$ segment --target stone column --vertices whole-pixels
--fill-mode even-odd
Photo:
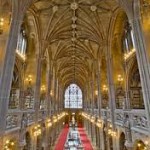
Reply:
[[[35,89],[34,96],[34,102],[35,116],[35,121],[38,122],[39,112],[40,99],[40,95],[41,81],[41,73],[42,63],[42,59],[38,54],[37,58],[38,56],[37,61],[36,77]]]
[[[31,1],[29,0],[13,0],[12,3],[13,8],[12,11],[12,19],[10,27],[9,37],[8,39],[6,48],[5,53],[4,60],[3,64],[1,77],[0,82],[0,120],[0,135],[2,136],[5,130],[6,124],[6,117],[8,108],[9,98],[11,87],[12,80],[13,74],[14,65],[15,61],[16,50],[18,35],[20,31],[20,27],[23,20],[24,15]]]
[[[59,112],[59,86],[58,77],[56,80],[56,110],[58,114]]]
[[[92,106],[91,104],[92,108],[92,116],[96,117],[95,116],[95,103],[94,98],[95,100],[94,96],[95,92],[95,75],[96,74],[92,73],[92,77],[91,86],[91,96],[92,104],[91,102]],[[91,137],[94,144],[95,144],[96,133],[95,128],[95,124],[91,123]],[[95,71],[93,68],[93,73]]]
[[[64,97],[63,93],[62,86],[60,86],[60,110],[63,111],[64,105]]]
[[[19,103],[19,109],[23,110],[24,109],[25,101],[24,95],[25,91],[25,83],[24,85],[25,79],[25,72],[26,64],[24,61],[22,64],[22,78],[21,85],[22,85],[20,90]]]
[[[63,111],[64,101],[64,97],[62,87],[62,83],[60,86],[59,93],[60,105],[60,111]]]
[[[93,81],[90,81],[90,86],[89,84],[90,88],[90,98],[91,102],[90,107],[90,114],[92,117],[94,113],[93,100]],[[90,128],[90,136],[93,142],[93,129],[92,124],[93,123],[89,122]]]
[[[98,71],[97,76],[98,91],[98,111],[99,117],[101,120],[101,113],[102,103],[101,88],[101,73],[100,75],[101,68],[99,60],[97,63],[97,73]],[[99,135],[99,140],[98,138],[99,142],[99,148],[103,150],[104,148],[103,130],[104,129],[100,128],[98,133]]]
[[[34,97],[34,101],[35,105],[34,103],[35,115],[35,121],[38,121],[40,104],[40,100],[41,86],[42,69],[42,65],[44,58],[43,50],[44,52],[47,46],[48,42],[43,40],[42,42],[41,40],[41,46],[37,55],[37,59],[36,62],[37,60],[36,66],[37,64],[36,68],[37,66],[36,71],[36,77],[35,88]]]
[[[49,67],[47,77],[47,88],[46,95],[46,99],[47,103],[46,101],[47,105],[47,118],[50,118],[51,113],[50,115],[51,103],[51,97],[50,93],[51,89],[51,71]],[[49,146],[49,142],[50,132],[50,127],[46,127],[45,131],[46,129],[46,133],[45,138],[43,145],[44,143],[44,150],[48,150]]]
[[[86,104],[86,113],[88,113],[88,107],[89,97],[88,84],[86,86],[86,100],[85,98]],[[88,82],[88,81],[87,80],[87,82]]]
[[[51,94],[50,96],[51,88],[51,83],[52,79],[50,78],[52,78],[51,71],[52,70],[48,69],[47,82],[47,91],[46,95],[47,103],[47,115],[48,119],[50,116],[51,102]]]
[[[84,104],[85,102],[85,110],[84,110],[87,114],[88,110],[88,89],[86,85],[85,96],[84,102],[85,100]]]
[[[99,127],[96,126],[96,143],[97,149],[100,149],[101,147],[100,143],[100,139],[101,135],[100,136],[100,131]]]
[[[53,103],[54,115],[57,111],[56,100],[56,82],[57,84],[56,79],[56,73],[54,69],[53,71]],[[55,62],[54,65],[55,67]]]
[[[94,115],[94,84],[93,79],[90,84],[91,88],[91,107],[92,111],[91,109],[91,115]]]
[[[91,112],[91,96],[90,93],[91,95],[90,90],[90,81],[88,81],[88,114],[92,113]]]
[[[107,79],[108,83],[109,99],[109,105],[111,112],[111,119],[113,127],[113,129],[115,125],[114,124],[114,111],[116,107],[115,106],[115,89],[113,79],[113,75],[112,66],[113,62],[112,61],[112,57],[110,51],[110,47],[106,46],[105,45],[105,50],[106,54],[105,52],[107,67]]]
[[[131,109],[130,99],[130,95],[128,83],[129,82],[125,82],[125,99],[123,109],[129,109],[127,110]],[[124,65],[125,77],[125,81],[127,81],[128,72],[127,71],[127,63],[125,60]]]
[[[92,81],[90,81],[88,82],[89,86],[88,84],[89,88],[88,86],[89,92],[89,112],[91,115],[93,111],[92,108],[92,91],[91,84],[92,86]]]
[[[58,81],[57,90],[57,101],[58,105],[57,103],[58,107],[58,111],[60,114],[60,106],[61,108],[60,103],[60,86]]]
[[[46,139],[44,139],[42,144],[44,148],[44,150],[49,150],[49,143],[50,131],[50,127],[46,127],[45,130],[45,135],[46,133],[45,138]],[[44,136],[44,135],[43,134],[43,136]]]
[[[108,83],[109,99],[109,103],[110,111],[111,111],[110,113],[111,117],[112,129],[115,130],[115,107],[116,109],[115,102],[115,89],[113,80],[113,76],[112,63],[113,65],[112,57],[110,49],[111,49],[110,45],[105,45],[105,50],[106,54],[105,52],[106,57],[107,69],[107,79]],[[113,149],[116,149],[115,140],[113,137]],[[108,140],[107,143],[109,143]]]
[[[101,79],[100,68],[100,64],[98,60],[97,63],[97,78],[98,92],[98,114],[101,119],[101,113],[102,103],[101,90]]]
[[[132,25],[134,35],[133,33],[133,35],[135,43],[136,53],[137,59],[139,70],[141,82],[143,94],[145,107],[146,114],[148,121],[149,131],[150,133],[150,67],[148,57],[147,51],[145,45],[144,37],[143,36],[141,24],[139,18],[138,18],[131,21],[130,21]]]

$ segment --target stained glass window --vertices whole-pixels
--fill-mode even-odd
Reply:
[[[82,92],[80,88],[80,87],[75,84],[71,84],[70,87],[69,85],[65,92],[65,108],[82,108]]]
[[[18,53],[21,57],[25,57],[25,56],[27,45],[26,33],[23,27],[22,27],[20,32],[18,36],[17,48],[16,49],[17,55]]]
[[[126,22],[124,28],[123,43],[122,42],[123,46],[123,51],[126,53],[130,52],[134,47],[135,43],[134,45],[133,34],[133,32],[131,27],[129,23],[130,22]]]

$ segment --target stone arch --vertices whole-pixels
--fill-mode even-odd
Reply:
[[[134,7],[134,11],[137,17],[140,18],[139,20],[141,24],[142,29],[144,37],[146,49],[148,56],[149,61],[150,59],[150,48],[149,50],[150,44],[149,40],[150,38],[150,30],[149,26],[150,22],[149,15],[150,17],[149,7],[146,6],[150,5],[148,3],[150,2],[143,0],[137,0],[139,1],[135,1]]]
[[[27,35],[27,39],[28,45],[27,43],[26,59],[25,63],[24,80],[24,102],[23,107],[27,109],[33,109],[34,107],[34,86],[36,82],[36,76],[37,72],[36,71],[38,59],[37,55],[41,54],[41,42],[39,37],[40,31],[37,17],[35,13],[32,9],[29,9],[28,13],[29,14],[24,17],[24,25],[25,23],[29,30],[28,29]],[[30,16],[29,18],[27,17]],[[32,21],[32,25],[31,23]]]
[[[120,150],[127,150],[125,146],[126,136],[125,138],[125,133],[123,131],[120,135],[119,140],[119,144]]]
[[[42,128],[42,133],[41,146],[41,150],[44,150],[45,145],[48,144],[49,144],[49,139],[47,144],[46,141],[47,143],[46,138],[47,134],[46,136],[47,133],[45,133],[49,131],[47,130],[46,129],[46,122],[45,122],[41,124]]]
[[[48,62],[49,64],[48,57],[49,57],[47,52],[45,52],[42,62],[42,65],[41,69],[42,67],[41,72],[41,83],[40,98],[40,109],[45,110],[46,108],[47,103],[46,98],[46,93],[47,95],[46,91],[47,93],[46,89],[48,89],[48,86],[49,82],[48,84],[49,80],[48,78],[49,74],[49,66]]]
[[[30,150],[31,148],[31,141],[32,143],[31,139],[32,140],[29,132],[27,131],[25,134],[25,138],[26,144],[23,149],[24,150]]]
[[[143,150],[147,147],[146,146],[144,142],[141,140],[139,139],[135,141],[134,146],[134,150]]]
[[[134,109],[135,108],[144,108],[144,104],[142,90],[141,84],[140,75],[137,62],[136,58],[135,56],[130,64],[130,66],[128,70],[128,86],[130,101],[130,107]]]
[[[19,68],[17,63],[15,63],[14,68],[12,80],[12,82],[10,94],[9,106],[8,107],[12,109],[18,108],[19,106],[20,101],[19,100],[20,96],[20,92],[22,84],[22,81],[21,72],[20,68]]]
[[[64,97],[65,95],[65,108],[82,108],[83,106],[83,93],[81,89],[78,85],[73,83],[74,84],[70,84],[66,89],[64,95],[65,93]]]
[[[109,144],[109,146],[110,150],[113,150],[113,139],[111,135],[110,134],[108,138]]]
[[[37,137],[36,149],[39,150],[41,150],[42,146],[42,137],[43,136],[39,135]]]
[[[107,150],[107,138],[106,131],[107,133],[107,128],[105,124],[103,124],[103,131],[104,143],[104,150]]]
[[[108,53],[109,53],[111,58],[112,58],[112,67],[113,73],[112,71],[113,77],[113,81],[115,85],[115,91],[116,107],[119,108],[123,108],[123,104],[125,100],[125,79],[124,81],[125,77],[124,61],[124,57],[123,44],[122,45],[123,40],[122,38],[124,35],[124,30],[126,22],[128,21],[126,13],[121,9],[119,8],[117,8],[114,12],[109,25],[110,29],[109,28],[108,44],[109,42]],[[121,78],[123,80],[118,80]]]

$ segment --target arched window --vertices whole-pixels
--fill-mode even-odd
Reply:
[[[70,84],[72,85],[68,86],[65,92],[65,108],[82,108],[82,92],[80,88],[75,84]]]
[[[25,56],[27,44],[26,33],[24,28],[22,26],[19,34],[18,37],[18,39],[16,51],[19,56],[24,59],[25,59]]]
[[[129,23],[127,22],[126,21],[124,29],[123,44],[124,52],[126,52],[126,53],[130,51],[134,48],[133,43],[133,36],[132,29]]]

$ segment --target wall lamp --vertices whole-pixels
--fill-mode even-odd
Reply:
[[[4,33],[3,32],[4,20],[4,18],[0,18],[0,34]]]
[[[12,140],[7,140],[5,141],[4,150],[9,150],[14,149],[15,145],[15,142]]]

